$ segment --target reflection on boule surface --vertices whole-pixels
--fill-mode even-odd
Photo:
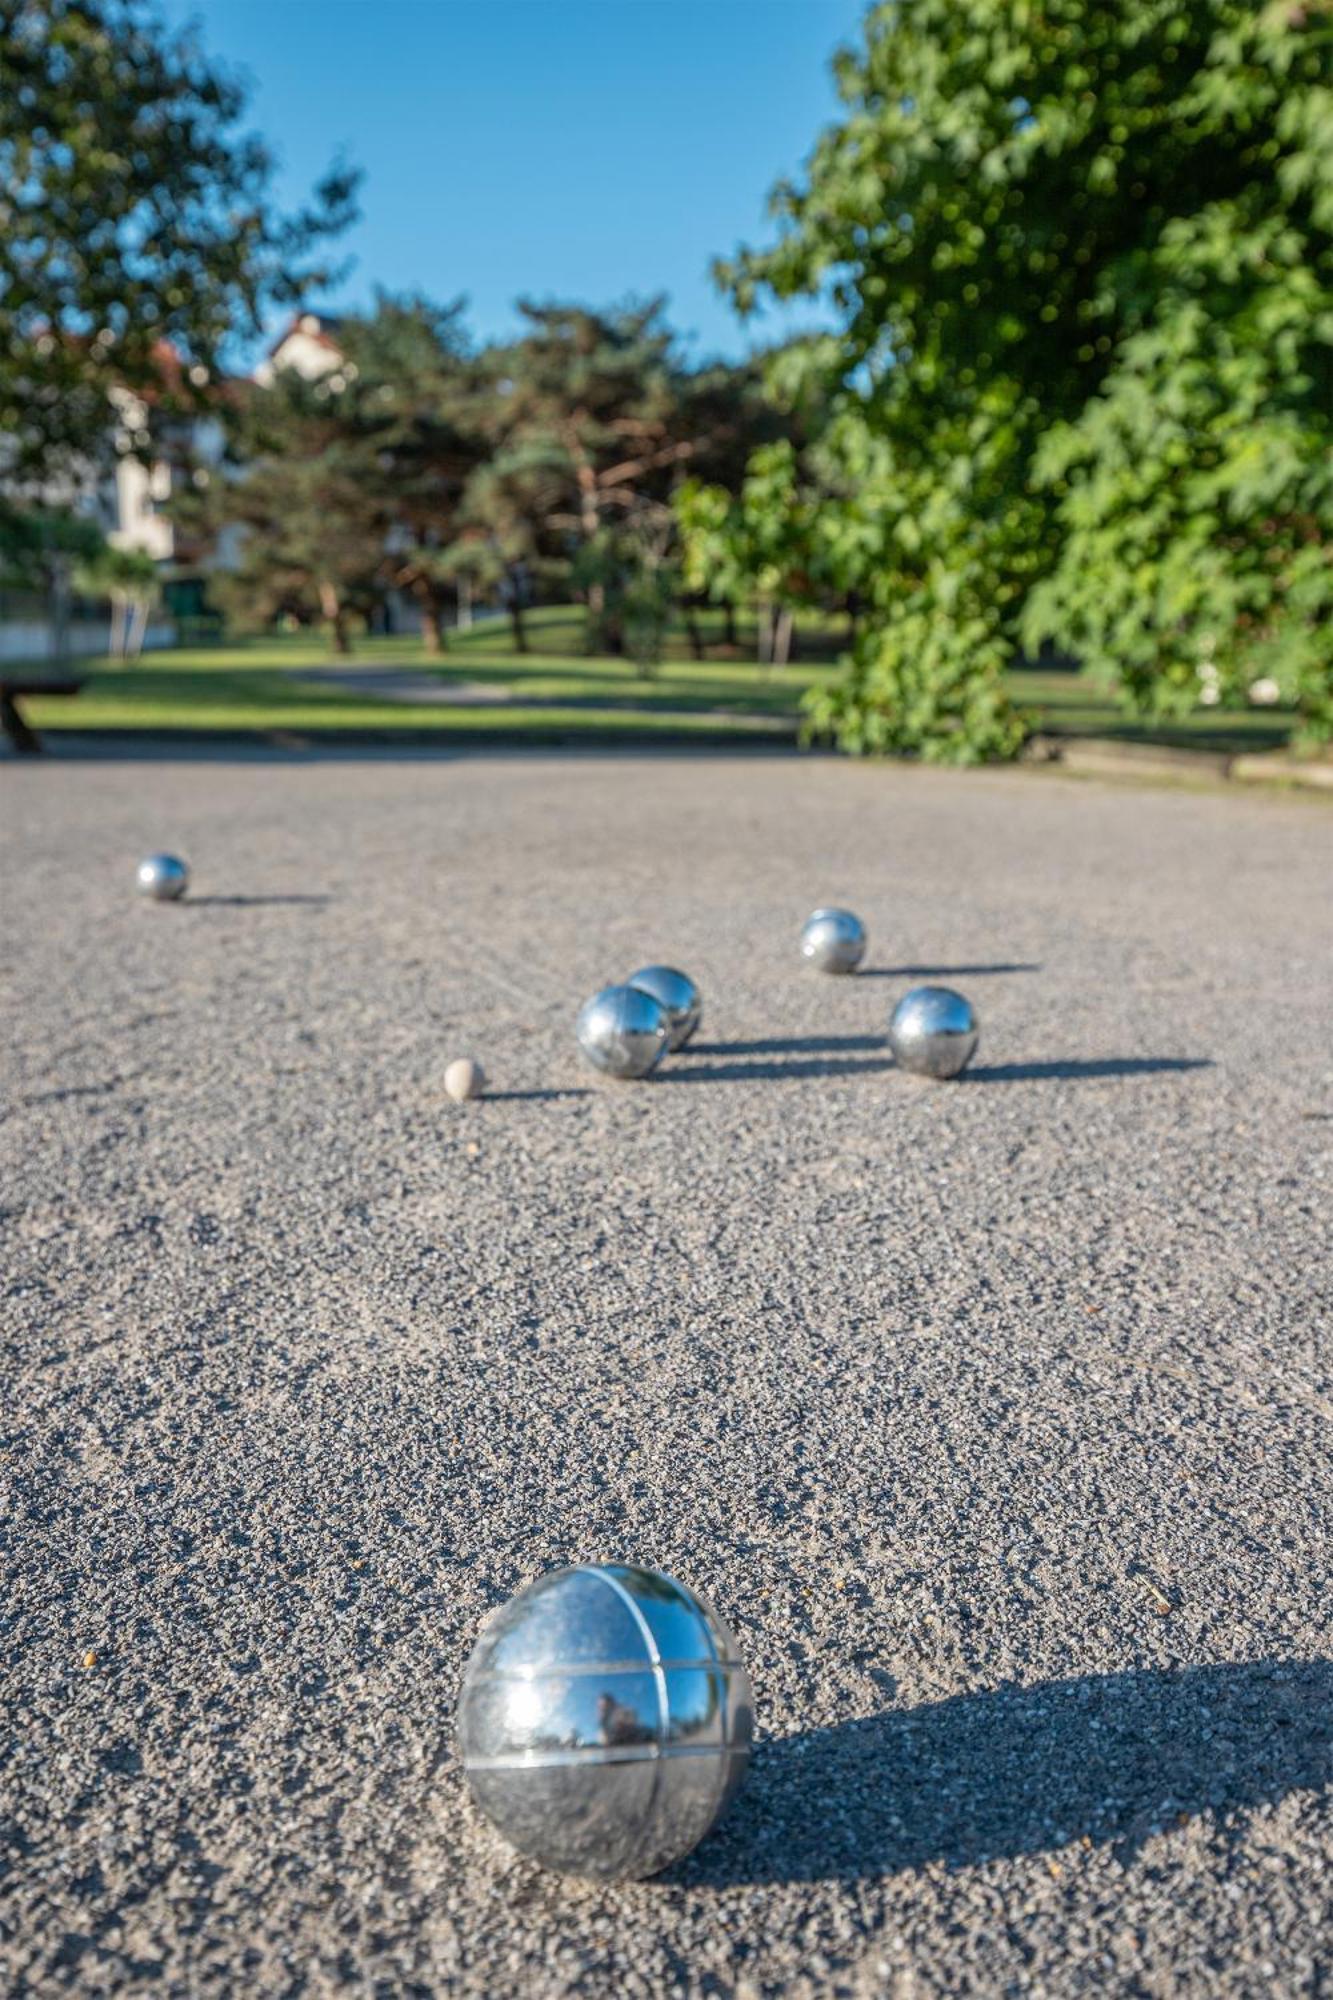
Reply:
[[[959,1074],[971,1058],[979,1039],[979,1022],[974,1009],[964,996],[947,987],[926,985],[913,989],[896,1004],[889,1022],[889,1042],[896,1061],[907,1071],[946,1080]]]
[[[581,1008],[576,1027],[578,1043],[585,1057],[603,1073],[622,1079],[640,1078],[648,1074],[667,1050],[669,1031],[666,1010],[652,994],[626,984],[602,988]]]
[[[865,926],[853,912],[838,908],[820,908],[813,912],[803,927],[801,941],[802,956],[818,969],[835,975],[853,972],[864,955],[867,942]]]
[[[463,1761],[475,1799],[500,1832],[521,1852],[564,1872],[610,1878],[650,1875],[680,1858],[701,1840],[734,1793],[746,1769],[752,1725],[750,1684],[728,1628],[708,1607],[674,1579],[627,1564],[556,1571],[520,1592],[484,1629],[466,1669],[457,1722]]]
[[[176,900],[183,895],[188,885],[189,871],[187,864],[177,856],[161,853],[146,857],[138,866],[136,881],[139,894],[153,900]]]
[[[698,1028],[702,1017],[702,996],[695,982],[677,969],[662,965],[651,965],[630,975],[626,985],[650,994],[659,1001],[666,1013],[668,1026],[668,1049],[673,1052],[683,1047]]]

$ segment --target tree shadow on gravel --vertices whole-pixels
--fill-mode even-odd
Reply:
[[[747,1785],[715,1835],[666,1879],[708,1887],[877,1877],[935,1862],[958,1867],[1058,1850],[1085,1837],[1095,1845],[1113,1843],[1129,1856],[1154,1832],[1201,1814],[1273,1804],[1291,1792],[1333,1785],[1333,1661],[1269,1661],[1093,1675],[966,1695],[761,1743]]]
[[[1037,973],[1043,969],[1040,963],[1026,962],[999,962],[984,964],[943,965],[907,965],[892,967],[868,967],[857,970],[855,978],[905,979],[958,978]]]
[[[969,1068],[957,1081],[967,1084],[1052,1080],[1088,1080],[1102,1078],[1123,1078],[1141,1075],[1188,1072],[1213,1067],[1212,1059],[1203,1058],[1135,1058],[1125,1057],[1002,1064]]]

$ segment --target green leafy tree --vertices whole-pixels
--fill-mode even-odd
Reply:
[[[767,385],[772,362],[756,355],[737,364],[712,362],[683,375],[679,387],[679,433],[692,446],[687,457],[673,469],[671,497],[677,524],[696,518],[685,495],[717,490],[729,501],[740,493],[752,451],[793,434],[792,411],[780,407]],[[705,647],[694,609],[701,600],[721,604],[725,617],[725,635],[728,645],[737,646],[736,612],[753,594],[743,579],[735,578],[735,589],[719,588],[721,578],[709,567],[692,560],[685,536],[676,550],[676,572],[682,584],[682,611],[693,657],[704,658]]]
[[[105,539],[95,522],[62,506],[16,504],[0,492],[0,586],[43,593],[49,609],[52,631],[52,657],[59,663],[68,658],[71,596],[77,574],[84,568],[106,557]],[[0,725],[22,749],[31,750],[38,744],[19,719],[8,695],[0,701]]]
[[[444,620],[468,582],[480,573],[469,548],[457,546],[466,529],[462,507],[470,476],[485,460],[487,449],[478,376],[461,325],[462,301],[440,309],[421,298],[395,299],[382,294],[372,315],[342,322],[339,335],[346,379],[356,383],[356,395],[330,406],[330,415],[343,418],[350,429],[368,429],[372,449],[364,469],[382,521],[383,552],[379,570],[384,581],[410,594],[419,609],[426,651],[436,654],[444,644]]]
[[[826,395],[827,370],[836,345],[823,339],[799,341],[768,356],[762,374],[762,414],[747,426],[753,447],[720,484],[688,479],[674,496],[681,529],[686,586],[732,606],[753,602],[757,612],[757,647],[760,663],[787,664],[791,649],[796,608],[853,609],[859,574],[876,550],[860,506],[864,486],[863,467],[845,462],[848,419]],[[767,442],[752,442],[766,429]]]
[[[677,354],[660,299],[601,313],[579,306],[519,302],[528,326],[518,340],[492,350],[487,360],[492,387],[490,414],[494,478],[513,498],[523,492],[534,553],[548,579],[559,573],[588,603],[590,648],[633,652],[640,664],[650,666],[660,652],[663,593],[676,581],[673,490],[687,474],[718,477],[735,454],[735,441],[754,442],[746,427],[757,401],[753,368],[687,368]]]
[[[354,175],[332,171],[304,212],[283,218],[270,203],[273,160],[262,142],[244,132],[245,90],[202,54],[192,30],[177,34],[142,0],[0,0],[0,477],[13,493],[87,466],[113,448],[107,396],[118,387],[187,402],[206,396],[227,341],[238,333],[257,332],[271,302],[308,292],[327,276],[316,253],[353,214]],[[163,343],[184,357],[185,365],[164,382]]]
[[[1026,636],[1083,649],[1138,705],[1158,709],[1243,689],[1249,675],[1271,672],[1316,729],[1326,726],[1330,669],[1327,615],[1332,125],[1327,6],[1237,0],[895,1],[868,13],[862,46],[837,60],[845,116],[817,144],[804,182],[777,190],[778,240],[722,271],[738,301],[826,291],[845,321],[835,380],[839,456],[863,475],[855,509],[877,523],[859,587],[867,619],[839,685],[817,698],[813,718],[851,749],[905,749],[957,762],[1012,751],[1022,738],[1002,677]]]
[[[460,504],[460,534],[449,555],[455,575],[470,579],[477,591],[495,589],[509,613],[515,650],[525,654],[529,648],[523,613],[535,588],[543,580],[555,588],[569,580],[570,558],[567,534],[560,525],[568,490],[566,461],[558,446],[544,436],[524,439],[491,429],[483,412],[484,434],[493,440],[493,450],[471,474]]]
[[[223,607],[246,623],[262,624],[284,617],[323,625],[334,652],[350,653],[353,620],[373,605],[384,552],[385,513],[379,484],[378,446],[391,420],[371,406],[367,387],[339,368],[312,382],[291,371],[281,371],[268,386],[251,385],[240,399],[233,423],[236,469],[209,475],[206,485],[189,490],[173,511],[186,528],[218,538],[232,529],[237,547],[234,565],[220,569],[215,588]]]
[[[1234,77],[1250,72],[1236,99],[1252,116],[1256,99],[1284,136],[1272,176],[1258,175],[1231,196],[1168,226],[1144,263],[1142,282],[1150,303],[1120,348],[1101,390],[1075,418],[1051,428],[1035,453],[1034,478],[1057,501],[1059,559],[1027,600],[1022,627],[1031,644],[1048,637],[1077,652],[1104,681],[1120,684],[1138,711],[1166,717],[1206,704],[1281,700],[1298,712],[1307,743],[1333,738],[1333,125],[1333,88],[1310,89],[1318,58],[1314,44],[1270,22],[1250,21],[1223,44]]]
[[[88,594],[109,597],[112,608],[108,652],[121,660],[136,659],[141,653],[150,615],[161,596],[161,576],[155,560],[143,551],[106,545],[81,562],[73,575],[77,587]]]

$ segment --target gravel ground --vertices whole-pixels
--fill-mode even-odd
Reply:
[[[1333,1677],[1329,1338],[1333,818],[1317,803],[1083,785],[1037,773],[958,775],[778,758],[442,757],[54,762],[5,770],[3,1208],[5,1311],[0,1959],[14,1995],[41,1994],[1318,1994],[1333,1980]],[[734,1625],[753,1674],[761,1740],[748,1787],[721,1828],[667,1880],[612,1889],[560,1882],[509,1855],[467,1805],[450,1735],[460,1667],[487,1611],[552,1564],[618,1556],[668,1568],[712,1598]],[[708,996],[701,1046],[648,1085],[609,1085],[580,1065],[571,1021],[592,987],[653,956],[693,968]],[[969,1078],[931,1087],[894,1071],[881,1041],[890,1001],[927,972],[974,997],[984,1034]],[[858,908],[872,932],[865,974],[837,982],[802,969],[798,925],[820,901]],[[178,908],[134,899],[134,862],[160,845],[192,859],[195,892]],[[459,1052],[484,1060],[495,1094],[454,1107],[442,1071]]]

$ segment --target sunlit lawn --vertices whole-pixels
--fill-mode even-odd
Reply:
[[[765,671],[754,663],[750,628],[740,630],[745,650],[722,647],[720,619],[707,613],[701,620],[710,656],[693,661],[683,634],[673,634],[665,662],[647,679],[628,660],[584,654],[582,613],[559,606],[528,614],[529,653],[515,652],[508,620],[488,619],[451,638],[439,660],[426,659],[418,639],[363,637],[350,660],[334,660],[320,636],[266,638],[153,653],[130,667],[106,660],[89,663],[88,679],[77,699],[33,698],[24,707],[39,730],[421,735],[464,733],[473,740],[566,740],[583,736],[775,741],[774,722],[795,731],[804,689],[830,671],[839,636],[808,628],[798,635],[799,658],[789,667]],[[1279,710],[1200,714],[1158,731],[1128,720],[1111,698],[1072,672],[1022,670],[1011,674],[1013,695],[1039,728],[1052,734],[1103,735],[1227,750],[1277,748],[1289,734],[1292,719]],[[355,683],[379,667],[505,695],[505,703],[390,701]]]

